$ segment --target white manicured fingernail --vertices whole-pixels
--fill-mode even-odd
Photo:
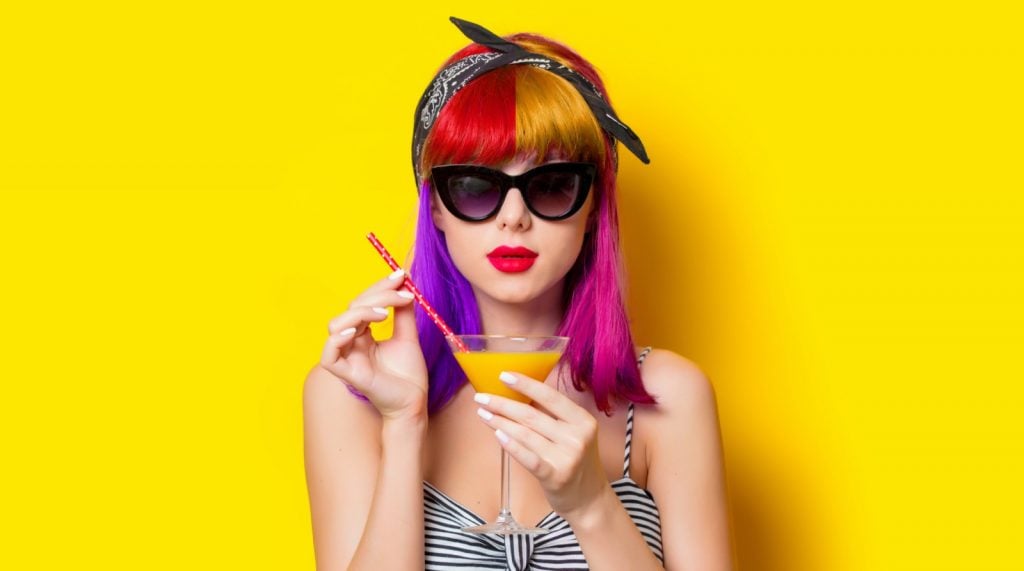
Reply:
[[[490,403],[491,399],[490,395],[483,393],[477,393],[474,397],[474,401],[478,403],[486,405]]]
[[[410,292],[406,291],[402,290],[404,291],[398,291],[397,294],[400,297],[407,299],[414,299],[415,295]]]
[[[377,313],[383,315],[388,315],[389,311],[385,308],[379,307],[373,307],[372,310]]]
[[[339,332],[338,335],[341,337],[346,337],[351,335],[355,333],[356,329],[357,328],[351,327],[346,329]]]
[[[399,269],[397,270],[396,270],[387,277],[391,280],[397,280],[401,278],[405,275],[405,271],[403,269]]]
[[[499,379],[509,385],[516,384],[517,380],[515,376],[508,372],[503,372],[499,375]]]
[[[499,429],[495,430],[495,434],[497,438],[500,442],[504,444],[509,442],[509,438],[504,432]]]
[[[492,419],[494,415],[490,412],[484,409],[480,408],[476,411],[478,415],[485,420],[489,420],[488,421]]]

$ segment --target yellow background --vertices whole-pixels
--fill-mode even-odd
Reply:
[[[631,279],[630,301],[639,342],[673,349],[703,366],[718,390],[738,559],[743,570],[1022,569],[1024,447],[1022,370],[1024,265],[1020,14],[999,3],[865,3],[777,2],[698,2],[679,6],[449,3],[345,8],[343,3],[10,3],[0,10],[0,425],[0,569],[313,569],[313,559],[302,467],[300,388],[325,338],[326,324],[362,287],[388,272],[362,237],[371,229],[399,256],[408,250],[415,213],[409,150],[413,107],[437,64],[466,42],[445,17],[457,14],[504,34],[527,29],[565,40],[597,64],[621,115],[644,140],[654,162],[646,167],[624,152],[621,171],[623,235]]]

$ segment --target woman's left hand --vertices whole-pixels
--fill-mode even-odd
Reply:
[[[478,412],[485,423],[496,430],[496,436],[504,449],[521,465],[538,479],[553,510],[567,520],[590,507],[610,488],[600,460],[597,437],[597,421],[592,415],[551,386],[517,373],[502,373],[501,380],[512,389],[530,398],[536,407],[499,396],[479,393],[474,399],[483,407]]]

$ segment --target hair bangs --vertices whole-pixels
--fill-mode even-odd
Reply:
[[[497,69],[482,75],[463,87],[445,106],[424,145],[421,172],[429,172],[429,168],[435,165],[468,163],[499,164],[513,158],[516,152],[516,75],[514,69],[506,67]]]
[[[601,128],[585,101],[575,88],[563,79],[547,71],[528,65],[518,65],[516,69],[515,97],[516,101],[516,155],[534,157],[539,162],[556,159],[603,164],[605,149],[605,139]]]

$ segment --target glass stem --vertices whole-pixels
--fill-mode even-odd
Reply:
[[[502,447],[501,474],[501,508],[498,517],[500,521],[511,517],[509,492],[510,482],[510,459],[508,451]]]

